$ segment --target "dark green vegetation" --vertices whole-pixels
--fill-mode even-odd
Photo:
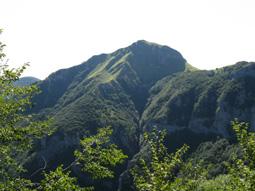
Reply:
[[[28,108],[29,102],[33,88],[12,86],[12,82],[18,79],[23,69],[11,71],[6,68],[2,71],[10,71],[1,74],[2,81],[7,90],[2,92],[2,98],[10,98],[9,106],[15,110],[2,109],[3,114],[21,116],[20,121],[15,120],[12,124],[15,131],[9,131],[11,138],[14,134],[21,139],[6,142],[6,148],[15,149],[6,154],[6,160],[13,153],[20,158],[12,158],[13,164],[8,161],[7,166],[13,174],[9,174],[10,179],[2,181],[5,188],[13,186],[13,191],[25,185],[26,189],[53,190],[79,190],[89,186],[94,186],[96,190],[142,190],[147,191],[174,190],[252,190],[254,169],[253,165],[254,143],[254,135],[247,132],[247,125],[235,122],[232,130],[230,122],[236,118],[249,122],[254,131],[254,107],[255,87],[253,83],[255,79],[255,63],[241,62],[235,65],[211,71],[204,71],[198,70],[187,63],[180,53],[168,47],[144,41],[139,41],[126,48],[120,49],[112,53],[95,56],[80,65],[67,69],[60,70],[52,74],[45,80],[36,83],[41,92],[35,95],[32,100],[32,107],[25,112],[33,122],[22,136],[16,131],[16,127],[26,128],[28,124],[23,122],[28,118],[18,110]],[[29,140],[28,148],[19,149],[11,146],[17,144],[21,146],[24,140]],[[40,128],[35,130],[34,120],[42,120],[45,129]],[[44,124],[48,116],[54,117],[53,122],[48,125]],[[123,162],[128,154],[127,162],[116,168],[115,166]],[[19,100],[26,99],[21,106],[15,104],[19,104]],[[2,123],[9,124],[4,117]],[[235,133],[240,144],[236,144]],[[113,130],[101,127],[111,126]],[[227,185],[222,189],[218,186]]]
[[[178,130],[184,128],[188,128],[196,132],[213,133],[221,134],[226,137],[230,135],[230,121],[236,118],[251,122],[253,117],[255,89],[253,83],[255,79],[255,63],[241,62],[235,65],[212,71],[197,71],[169,76],[160,81],[150,90],[151,96],[148,102],[147,108],[143,114],[142,119],[143,126],[147,129],[150,124],[161,126],[169,130],[174,129]]]

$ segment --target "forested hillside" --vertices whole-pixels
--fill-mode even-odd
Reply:
[[[236,118],[249,122],[253,128],[254,109],[253,100],[255,90],[252,85],[254,78],[254,63],[240,62],[232,66],[210,71],[202,71],[194,68],[176,51],[168,47],[144,41],[138,41],[130,46],[116,51],[112,53],[95,56],[80,65],[58,71],[52,74],[45,80],[37,84],[42,92],[33,99],[34,106],[31,111],[43,115],[49,115],[54,116],[55,121],[53,126],[58,130],[51,137],[44,141],[39,153],[45,157],[53,167],[59,163],[67,164],[72,158],[72,152],[79,144],[80,137],[94,133],[98,127],[110,125],[114,128],[112,141],[122,148],[130,159],[141,150],[143,150],[141,139],[143,132],[148,132],[155,128],[159,130],[167,130],[166,140],[169,144],[169,149],[172,151],[186,143],[191,147],[189,152],[195,150],[198,145],[205,141],[212,141],[219,137],[233,138],[233,133],[230,122]],[[124,179],[129,179],[125,172],[121,177],[120,184]],[[118,175],[125,170],[125,165],[118,170]],[[75,172],[78,177],[82,177],[78,171]],[[117,180],[112,184],[117,185]]]
[[[9,191],[20,190],[96,190],[143,191],[202,190],[206,191],[219,190],[254,190],[254,174],[255,134],[248,131],[254,131],[254,105],[255,89],[253,85],[255,78],[255,63],[249,62],[240,62],[234,65],[210,71],[199,70],[189,65],[179,52],[171,48],[142,40],[112,53],[95,56],[80,65],[57,71],[44,80],[25,86],[16,85],[26,66],[16,69],[9,69],[6,65],[1,66],[0,77],[1,90],[0,95],[0,149],[2,154],[0,158],[0,189]],[[0,44],[0,56],[1,60],[6,56],[1,52],[4,46]],[[236,118],[249,124],[239,122]]]
[[[166,129],[170,132],[183,131],[190,131],[201,134],[217,134],[220,136],[230,138],[232,133],[230,122],[231,121],[236,118],[250,123],[253,130],[254,128],[254,104],[255,88],[253,85],[255,78],[255,63],[240,62],[234,65],[210,71],[202,71],[186,72],[181,74],[169,76],[156,83],[157,84],[150,89],[150,97],[142,117],[141,122],[142,126],[145,130],[155,126],[162,129]]]

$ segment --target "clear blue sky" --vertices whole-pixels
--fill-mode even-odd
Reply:
[[[250,0],[0,0],[0,26],[5,32],[1,35],[0,40],[7,44],[6,50],[9,60],[9,64],[14,67],[18,66],[25,62],[30,62],[30,67],[25,74],[35,76],[42,79],[58,69],[68,67],[79,64],[93,55],[103,53],[109,53],[119,48],[127,46],[133,42],[141,39],[167,45],[181,52],[189,63],[201,69],[210,69],[232,64],[240,60],[255,61],[255,0]]]

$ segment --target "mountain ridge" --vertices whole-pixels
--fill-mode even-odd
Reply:
[[[218,136],[227,136],[229,131],[226,125],[236,114],[232,114],[231,109],[238,110],[241,106],[246,108],[243,119],[252,120],[248,115],[252,110],[249,106],[252,96],[255,95],[255,90],[248,85],[253,81],[255,63],[241,62],[231,66],[209,71],[198,70],[187,63],[180,53],[172,48],[141,40],[136,42],[125,48],[118,49],[112,53],[94,56],[81,64],[70,68],[57,71],[44,80],[37,83],[42,92],[33,98],[34,106],[30,112],[42,115],[52,115],[55,119],[54,125],[58,131],[50,137],[42,141],[38,154],[43,155],[50,164],[49,169],[57,163],[68,163],[67,158],[72,157],[72,152],[79,144],[80,137],[92,135],[98,128],[111,125],[113,129],[113,141],[128,154],[130,159],[142,149],[141,138],[144,132],[155,128],[168,130],[168,140],[175,140],[172,149],[186,142],[194,148],[201,142],[213,139]],[[240,89],[247,101],[243,106],[241,102],[236,108],[231,106],[238,102],[239,93],[234,92],[235,88]],[[118,180],[114,180],[113,186],[110,190],[117,189]],[[58,152],[64,153],[64,157],[58,158]],[[80,173],[76,171],[76,176],[81,177]],[[226,101],[234,102],[226,105]],[[212,127],[211,123],[217,125]],[[242,84],[247,84],[247,87]]]

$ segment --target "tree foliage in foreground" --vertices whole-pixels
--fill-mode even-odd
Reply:
[[[32,116],[23,115],[23,112],[31,105],[30,98],[37,92],[37,88],[35,86],[19,87],[15,86],[14,82],[18,80],[27,65],[25,65],[17,69],[10,69],[6,64],[5,55],[3,51],[4,44],[0,43],[0,154],[0,186],[1,190],[15,190],[20,190],[23,186],[30,185],[29,180],[24,180],[20,177],[20,173],[24,172],[23,164],[25,163],[31,149],[35,140],[47,135],[51,132],[48,125],[50,121],[34,121]],[[18,189],[14,188],[19,185]]]
[[[135,186],[137,191],[234,191],[255,191],[255,132],[248,132],[248,124],[243,122],[239,122],[236,120],[232,122],[232,127],[237,137],[239,147],[241,148],[242,158],[235,153],[232,153],[232,162],[225,162],[227,172],[213,177],[208,176],[208,171],[211,165],[203,166],[203,161],[194,163],[191,159],[185,162],[181,161],[181,158],[187,149],[187,145],[183,147],[174,154],[168,154],[166,148],[163,144],[163,140],[164,136],[160,135],[155,139],[148,138],[147,134],[145,138],[148,142],[151,153],[149,162],[141,158],[139,166],[136,166],[132,171]],[[155,137],[155,133],[152,134]]]
[[[148,148],[149,146],[150,157],[149,161],[144,160],[146,159],[141,158],[138,165],[132,170],[132,174],[134,178],[134,183],[137,190],[142,191],[168,191],[171,187],[171,183],[174,181],[176,172],[177,172],[178,168],[182,163],[182,158],[184,154],[188,149],[188,145],[185,145],[176,152],[174,153],[169,153],[164,145],[165,132],[157,133],[155,131],[150,134],[145,133],[144,137],[145,143],[146,141]]]
[[[51,171],[49,174],[45,173],[45,177],[41,182],[37,190],[48,191],[67,191],[65,190],[72,191],[90,191],[94,189],[92,187],[86,188],[82,188],[77,185],[77,179],[69,176],[70,172],[65,172],[65,171],[62,166],[59,166],[55,171]]]
[[[115,167],[117,164],[121,164],[127,156],[123,154],[122,150],[118,149],[116,145],[111,143],[110,141],[110,137],[112,133],[112,129],[109,127],[105,127],[107,128],[103,128],[99,129],[97,134],[93,136],[85,138],[81,140],[81,144],[82,148],[83,149],[75,151],[75,155],[77,159],[82,166],[82,170],[90,174],[91,174],[94,179],[113,178],[114,176],[114,172],[111,168]]]

